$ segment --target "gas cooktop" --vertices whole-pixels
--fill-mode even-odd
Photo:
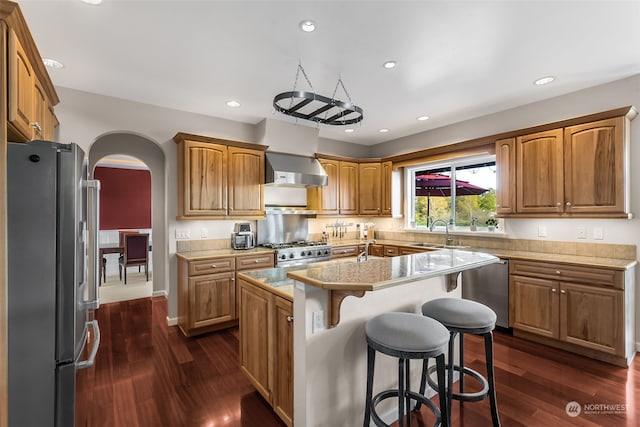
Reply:
[[[259,245],[271,249],[279,249],[300,248],[306,247],[325,246],[329,246],[327,243],[319,241],[295,241],[297,242],[281,243],[266,243]]]

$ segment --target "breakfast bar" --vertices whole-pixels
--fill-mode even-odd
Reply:
[[[461,297],[459,272],[498,262],[498,258],[485,253],[453,249],[434,251],[388,258],[369,257],[367,261],[358,262],[355,258],[316,263],[284,269],[279,268],[241,273],[239,278],[268,289],[273,282],[275,295],[286,296],[293,300],[293,390],[295,426],[351,426],[361,424],[364,410],[366,378],[366,343],[364,329],[365,322],[377,314],[394,311],[418,313],[423,302],[442,297]],[[396,379],[397,369],[392,359],[382,357],[377,364],[375,390],[391,389]],[[387,409],[381,404],[381,413],[392,421],[396,415],[391,404]],[[418,385],[420,373],[417,364],[412,369],[412,384]]]

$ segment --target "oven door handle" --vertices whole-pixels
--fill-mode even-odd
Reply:
[[[76,363],[76,369],[83,369],[91,367],[94,365],[98,349],[100,345],[100,329],[97,320],[93,320],[87,323],[87,325],[91,326],[93,330],[94,335],[93,344],[92,348],[87,360],[81,361]]]

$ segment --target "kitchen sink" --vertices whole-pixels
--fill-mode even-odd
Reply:
[[[450,249],[468,249],[469,247],[470,246],[458,245],[449,245],[430,243],[420,242],[416,242],[418,243],[411,243],[410,246],[424,247],[426,248],[443,249],[441,248]]]

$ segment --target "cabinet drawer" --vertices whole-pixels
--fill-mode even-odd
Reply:
[[[510,264],[510,274],[572,282],[603,286],[624,289],[624,271],[614,270],[598,267],[580,266],[576,266],[553,263],[529,261],[512,261]]]
[[[236,270],[238,271],[259,269],[266,268],[274,267],[274,253],[264,253],[266,254],[254,255],[245,255],[236,257]]]
[[[332,258],[339,258],[344,257],[357,256],[358,254],[358,246],[354,245],[355,246],[343,246],[337,247],[332,249]]]
[[[188,264],[188,275],[193,276],[207,274],[212,274],[226,272],[235,270],[235,260],[232,256],[228,258],[213,258],[194,261],[190,261]]]
[[[390,257],[397,256],[401,253],[399,253],[399,248],[396,246],[394,246],[384,245],[384,256],[386,257]]]

